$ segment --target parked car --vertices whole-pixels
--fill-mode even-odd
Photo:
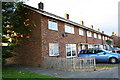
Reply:
[[[116,53],[116,50],[120,50],[120,48],[111,48],[107,51],[110,51],[114,53]]]
[[[120,50],[116,50],[115,53],[119,53],[120,55]]]
[[[95,48],[93,49],[85,49],[80,51],[78,55],[80,57],[87,57],[87,56],[91,57],[95,57],[97,63],[98,62],[106,62],[115,63],[120,62],[120,54],[116,53],[112,53],[103,49]]]

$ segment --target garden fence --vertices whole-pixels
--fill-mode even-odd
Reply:
[[[88,70],[92,69],[95,70],[96,69],[96,65],[95,58],[93,57],[82,57],[72,58],[68,58],[54,57],[43,57],[44,62],[43,67],[44,68],[50,69],[50,68],[54,69],[65,70],[82,70],[80,69]]]

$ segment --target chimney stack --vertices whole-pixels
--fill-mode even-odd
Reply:
[[[80,21],[80,24],[84,26],[84,22],[82,21]]]
[[[69,14],[65,13],[64,16],[65,19],[69,19]]]
[[[104,31],[101,32],[104,34]]]
[[[116,32],[112,32],[112,35],[116,34],[114,33]]]
[[[93,29],[93,25],[90,25],[90,28]]]
[[[38,5],[38,9],[43,10],[44,9],[44,5],[41,1]]]
[[[99,28],[96,30],[100,32],[100,29]]]

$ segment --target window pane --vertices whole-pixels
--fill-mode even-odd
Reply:
[[[59,48],[57,43],[49,43],[49,55],[51,56],[55,56],[59,55]]]
[[[94,47],[91,43],[90,45],[89,43],[88,48],[94,48]]]
[[[54,44],[54,55],[58,55],[59,54],[58,51],[59,53],[58,48],[58,44]]]
[[[101,35],[99,33],[98,38],[101,39]]]
[[[103,45],[100,45],[99,48],[103,49]]]
[[[83,35],[83,29],[80,29],[79,27],[79,35]]]
[[[88,37],[92,37],[92,33],[89,31],[87,31],[87,35]]]
[[[107,37],[105,37],[105,40],[107,40]]]
[[[76,56],[76,44],[72,44],[72,56]]]
[[[50,55],[54,55],[54,46],[51,42],[49,45],[49,51]]]
[[[74,27],[71,27],[71,31],[74,35]]]
[[[104,35],[103,37],[102,35],[103,39],[104,41],[105,39]]]
[[[83,46],[82,44],[82,49],[86,49],[84,44]]]
[[[95,32],[94,34],[94,38],[97,38],[97,34]]]
[[[49,28],[49,29],[56,30],[58,30],[58,24],[56,22],[50,21],[49,22],[49,26],[48,24]]]
[[[66,25],[65,26],[65,32],[71,33],[74,34],[74,27]]]
[[[66,44],[66,50],[67,56],[71,56],[71,45],[70,44]]]
[[[76,56],[76,44],[66,44],[66,51],[67,57],[72,57]]]
[[[66,24],[65,27],[65,32],[68,32],[69,28]]]

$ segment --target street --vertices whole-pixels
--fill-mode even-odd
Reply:
[[[88,72],[80,72],[66,71],[60,70],[48,69],[44,69],[37,67],[27,66],[15,65],[11,65],[8,67],[12,67],[17,69],[29,71],[40,74],[49,75],[50,75],[63,78],[118,78],[118,68],[113,69],[109,70],[96,71]],[[100,65],[114,65],[112,64],[97,64]],[[115,64],[116,66],[118,65],[116,64]]]

